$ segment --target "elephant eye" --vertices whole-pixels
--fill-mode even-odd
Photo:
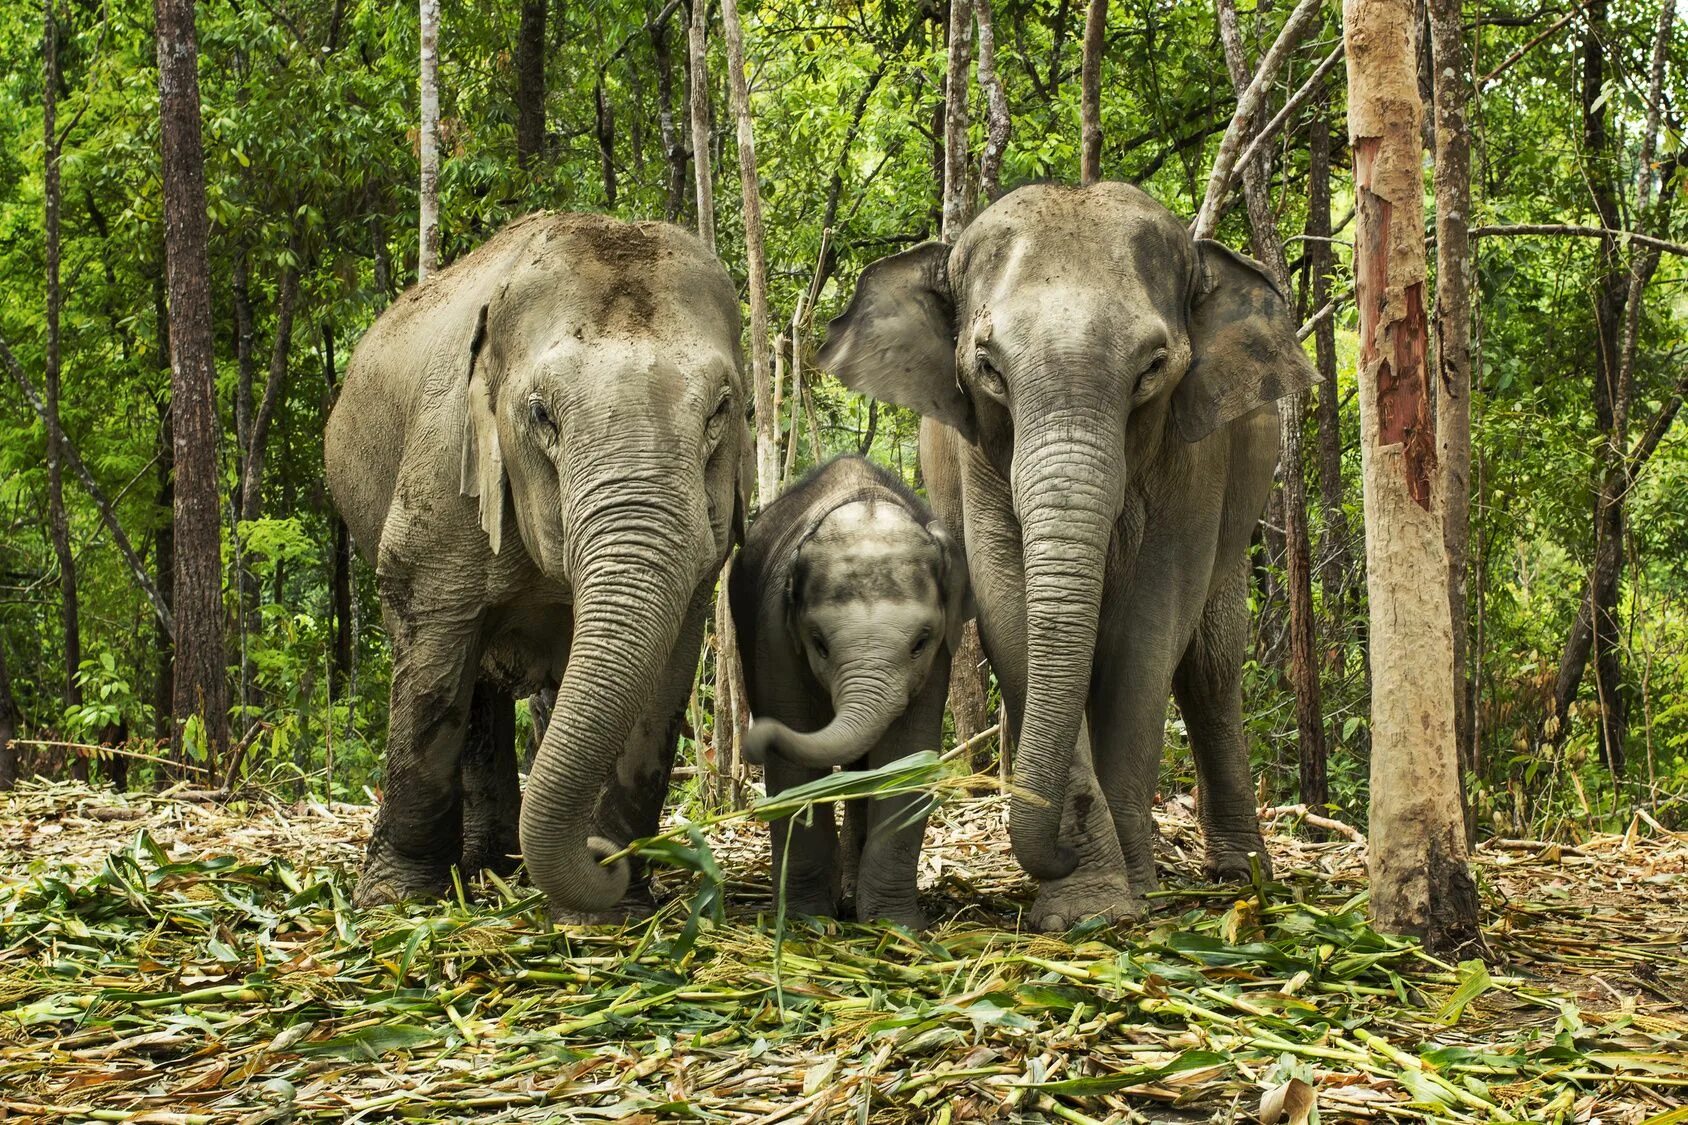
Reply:
[[[535,425],[548,429],[555,435],[557,426],[544,403],[538,398],[530,399],[529,408],[530,417]]]
[[[811,633],[811,642],[816,651],[823,660],[829,657],[829,649],[823,636],[817,630]]]
[[[923,630],[914,642],[910,650],[911,656],[917,657],[924,652],[931,638],[931,629],[929,628]]]
[[[715,442],[722,436],[731,413],[732,399],[730,391],[724,389],[716,406],[706,423],[705,432],[709,441]]]
[[[994,397],[1003,398],[1007,395],[1006,381],[990,355],[981,348],[975,356],[978,381],[983,389]]]

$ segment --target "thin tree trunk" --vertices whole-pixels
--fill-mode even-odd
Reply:
[[[969,123],[968,93],[973,23],[971,0],[950,0],[950,17],[948,26],[944,99],[943,164],[941,238],[952,243],[971,217],[967,188],[969,161],[968,133]]]
[[[1474,676],[1468,666],[1467,589],[1471,478],[1471,332],[1472,290],[1469,221],[1471,200],[1468,104],[1471,78],[1463,38],[1461,0],[1428,0],[1435,111],[1435,176],[1437,251],[1435,322],[1439,376],[1436,399],[1439,448],[1446,522],[1445,539],[1449,568],[1449,592],[1453,645],[1456,722],[1462,768],[1475,770]]]
[[[1284,541],[1289,625],[1289,677],[1295,699],[1299,750],[1300,799],[1308,807],[1321,808],[1328,803],[1327,767],[1311,582],[1311,553],[1306,511],[1307,502],[1303,469],[1302,428],[1306,412],[1306,395],[1297,393],[1278,400]],[[1268,171],[1261,159],[1244,165],[1242,172],[1254,253],[1265,264],[1282,292],[1290,292],[1288,263],[1271,208]],[[1218,0],[1217,15],[1228,69],[1239,98],[1247,90],[1249,75],[1233,0]]]
[[[423,281],[437,270],[440,238],[438,200],[439,148],[438,36],[441,0],[420,0],[420,157],[418,282]]]
[[[178,756],[185,753],[181,726],[196,715],[203,720],[207,761],[220,763],[226,743],[227,688],[224,657],[218,489],[218,438],[206,212],[193,0],[156,0],[165,234],[169,298],[175,486],[174,677],[172,710]]]
[[[352,584],[351,577],[352,549],[347,526],[337,513],[333,517],[332,573],[333,637],[333,653],[330,666],[329,695],[331,703],[345,698],[351,681],[354,656],[354,640],[352,624]],[[322,327],[325,391],[323,416],[327,417],[337,396],[338,385],[333,328],[325,322]]]
[[[653,23],[649,32],[657,73],[657,86],[660,133],[668,172],[665,200],[665,217],[670,223],[678,221],[684,206],[688,154],[675,119],[673,69],[667,21],[663,19]]]
[[[530,168],[543,156],[544,144],[546,84],[545,79],[545,37],[549,0],[522,0],[519,29],[515,54],[516,88],[516,138],[518,163],[524,168]]]
[[[1593,399],[1597,422],[1606,437],[1599,450],[1601,476],[1594,511],[1594,558],[1589,580],[1567,638],[1556,679],[1552,713],[1544,726],[1544,736],[1556,745],[1568,734],[1569,710],[1578,693],[1591,655],[1594,659],[1602,757],[1615,776],[1623,772],[1626,718],[1621,679],[1619,594],[1622,576],[1625,502],[1633,470],[1628,450],[1628,417],[1633,390],[1633,368],[1642,293],[1658,261],[1657,249],[1635,250],[1629,271],[1618,268],[1615,230],[1619,221],[1603,99],[1606,2],[1598,0],[1588,7],[1590,27],[1583,54],[1584,149],[1590,164],[1588,179],[1601,225],[1602,280],[1596,300],[1596,356]],[[1648,115],[1641,146],[1637,187],[1637,225],[1649,217],[1652,191],[1652,156],[1657,134],[1672,14],[1667,4],[1655,24]]]
[[[1344,639],[1347,635],[1347,593],[1352,562],[1349,551],[1350,533],[1343,504],[1342,450],[1334,316],[1322,318],[1314,328],[1315,362],[1320,378],[1316,409],[1320,498],[1323,515],[1323,541],[1321,545],[1321,585],[1326,614],[1326,638],[1331,651],[1330,669],[1339,673],[1345,665]],[[1329,302],[1332,265],[1330,203],[1330,141],[1329,98],[1322,98],[1311,132],[1309,173],[1308,252],[1312,298],[1310,304],[1321,310]]]
[[[4,644],[0,642],[0,791],[8,791],[14,788],[20,775],[19,751],[12,741],[17,736],[18,717],[17,704],[14,696]]]
[[[1425,359],[1428,343],[1424,291],[1426,280],[1421,163],[1423,109],[1416,80],[1415,6],[1412,0],[1344,0],[1350,136],[1358,214],[1355,241],[1356,302],[1360,317],[1359,385],[1373,675],[1369,869],[1371,913],[1381,930],[1422,935],[1431,949],[1449,951],[1478,943],[1476,889],[1467,864],[1452,691],[1453,658],[1442,496]]]
[[[1012,133],[1012,120],[1004,86],[996,70],[996,56],[992,0],[974,0],[979,41],[978,52],[978,81],[986,101],[986,138],[979,165],[979,181],[987,200],[993,202],[1003,194],[1000,179],[1001,164]]]
[[[61,366],[60,211],[61,207],[60,148],[56,111],[60,74],[57,49],[57,23],[54,0],[45,0],[43,42],[44,175],[46,298],[46,328],[44,375],[49,528],[59,575],[64,666],[61,701],[66,712],[83,702],[79,676],[81,660],[77,574],[62,483],[66,448],[60,412]],[[87,780],[86,758],[73,759],[73,774],[80,780]]]
[[[710,98],[707,62],[707,29],[709,0],[690,0],[689,47],[687,75],[697,211],[697,234],[712,253],[716,246],[711,153]]]
[[[169,385],[169,320],[166,302],[165,265],[160,262],[153,280],[156,345],[164,387],[157,399],[158,425],[156,510],[158,521],[152,544],[154,588],[161,613],[156,613],[154,627],[155,670],[153,699],[155,722],[154,737],[162,742],[173,739],[172,716],[174,672],[173,620],[169,610],[175,564],[174,537],[174,444]]]
[[[617,176],[614,162],[615,130],[613,109],[608,99],[601,77],[595,88],[595,135],[598,143],[600,159],[600,168],[606,208],[615,208],[617,199]]]
[[[746,73],[743,33],[736,0],[721,0],[721,14],[729,73],[729,93],[735,118],[745,234],[745,247],[750,309],[750,333],[757,461],[758,503],[766,506],[777,494],[780,482],[778,419],[774,409],[769,354],[769,320],[764,239],[759,180]]]
[[[1101,68],[1103,60],[1108,0],[1089,0],[1086,16],[1081,65],[1081,114],[1080,183],[1087,186],[1101,179],[1101,153],[1102,139],[1100,117]]]

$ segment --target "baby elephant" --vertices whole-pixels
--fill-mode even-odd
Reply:
[[[834,767],[863,763],[870,769],[940,745],[952,650],[971,611],[964,555],[921,500],[889,472],[857,456],[842,456],[819,467],[765,509],[751,527],[731,575],[729,593],[753,716],[746,755],[765,764],[770,795],[819,777]],[[923,926],[916,893],[917,862],[926,819],[916,795],[851,804],[845,818],[846,862],[856,861],[856,918]],[[784,875],[788,906],[800,914],[835,915],[842,885],[838,838],[830,805],[816,809],[811,823],[775,822],[772,833],[775,887]]]

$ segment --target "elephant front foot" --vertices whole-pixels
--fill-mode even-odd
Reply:
[[[372,841],[353,894],[353,904],[360,909],[394,905],[413,899],[443,897],[451,887],[451,865],[407,859],[397,855],[377,841]]]
[[[502,877],[511,874],[519,864],[520,846],[514,832],[498,832],[487,836],[469,835],[464,842],[461,869],[465,874],[472,877],[483,871],[490,871]]]
[[[1086,871],[1082,869],[1067,878],[1041,884],[1029,916],[1033,928],[1046,933],[1063,932],[1088,919],[1103,918],[1111,922],[1133,921],[1147,915],[1149,908],[1146,898],[1133,890],[1123,871]]]
[[[1210,881],[1221,884],[1235,885],[1251,883],[1254,877],[1249,854],[1254,855],[1264,878],[1271,879],[1273,872],[1272,864],[1263,839],[1257,831],[1251,834],[1240,833],[1223,836],[1209,834],[1204,865],[1205,873]]]

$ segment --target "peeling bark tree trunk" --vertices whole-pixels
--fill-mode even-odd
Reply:
[[[1080,185],[1088,185],[1101,179],[1101,158],[1100,87],[1106,25],[1107,0],[1089,0],[1086,17],[1081,64],[1081,120]]]
[[[971,0],[951,0],[946,53],[947,62],[944,95],[944,157],[941,189],[943,194],[941,238],[952,243],[972,216],[966,185],[969,163],[968,139],[969,117],[968,99],[973,17]]]
[[[1392,932],[1422,935],[1432,949],[1447,950],[1478,942],[1476,890],[1467,865],[1452,692],[1452,644],[1442,498],[1426,369],[1425,257],[1421,170],[1421,104],[1415,74],[1416,32],[1413,0],[1344,0],[1344,20],[1349,86],[1349,124],[1357,203],[1356,282],[1360,345],[1359,385],[1373,671],[1369,862],[1371,911],[1378,927]]]
[[[1462,769],[1475,770],[1474,677],[1468,666],[1467,588],[1471,466],[1471,353],[1470,156],[1467,111],[1471,80],[1463,41],[1461,0],[1428,0],[1435,109],[1434,148],[1437,239],[1436,331],[1438,368],[1437,425],[1446,524],[1444,536],[1449,568],[1449,594],[1452,630],[1456,726]]]
[[[543,156],[545,116],[545,37],[549,0],[523,0],[515,56],[516,84],[516,138],[518,163],[524,168],[530,168]]]
[[[1284,541],[1289,627],[1289,677],[1296,706],[1301,802],[1318,809],[1328,804],[1327,768],[1310,568],[1311,553],[1306,513],[1307,498],[1303,473],[1302,428],[1306,412],[1306,394],[1297,393],[1278,400]],[[1288,264],[1270,205],[1268,173],[1263,158],[1250,161],[1241,169],[1255,255],[1263,262],[1284,294],[1290,292]],[[1250,77],[1232,0],[1219,0],[1217,12],[1225,54],[1234,89],[1241,98],[1249,86]]]
[[[691,0],[690,6],[688,63],[687,74],[697,211],[697,231],[700,238],[712,253],[716,248],[711,155],[710,99],[707,59],[707,34],[708,0]]]
[[[46,305],[44,385],[46,412],[46,439],[50,536],[59,573],[62,635],[65,661],[62,702],[66,711],[81,705],[79,600],[76,568],[63,489],[64,444],[60,412],[61,366],[60,316],[62,300],[60,286],[60,153],[56,109],[60,72],[57,55],[57,28],[53,0],[44,3],[43,68]],[[72,760],[72,774],[80,780],[87,780],[87,760],[78,756]]]
[[[419,144],[420,154],[418,282],[437,270],[439,247],[438,184],[439,164],[438,132],[439,110],[438,83],[438,39],[440,0],[420,0],[420,113]]]
[[[722,20],[729,67],[729,92],[735,118],[745,230],[757,462],[758,502],[765,506],[777,496],[781,474],[778,439],[778,420],[774,408],[770,368],[766,260],[759,180],[747,81],[743,36],[736,0],[722,0]]]
[[[218,436],[207,236],[207,216],[197,75],[197,47],[193,0],[156,0],[165,234],[169,301],[175,484],[174,664],[172,712],[177,753],[183,755],[182,724],[197,714],[204,722],[207,761],[222,762],[226,741],[227,690],[224,654],[218,489]]]
[[[988,201],[993,202],[1003,194],[1000,179],[1002,161],[1012,133],[1012,121],[1004,86],[996,70],[996,59],[992,0],[974,0],[979,39],[978,54],[978,81],[986,102],[986,138],[979,165],[980,186]]]

